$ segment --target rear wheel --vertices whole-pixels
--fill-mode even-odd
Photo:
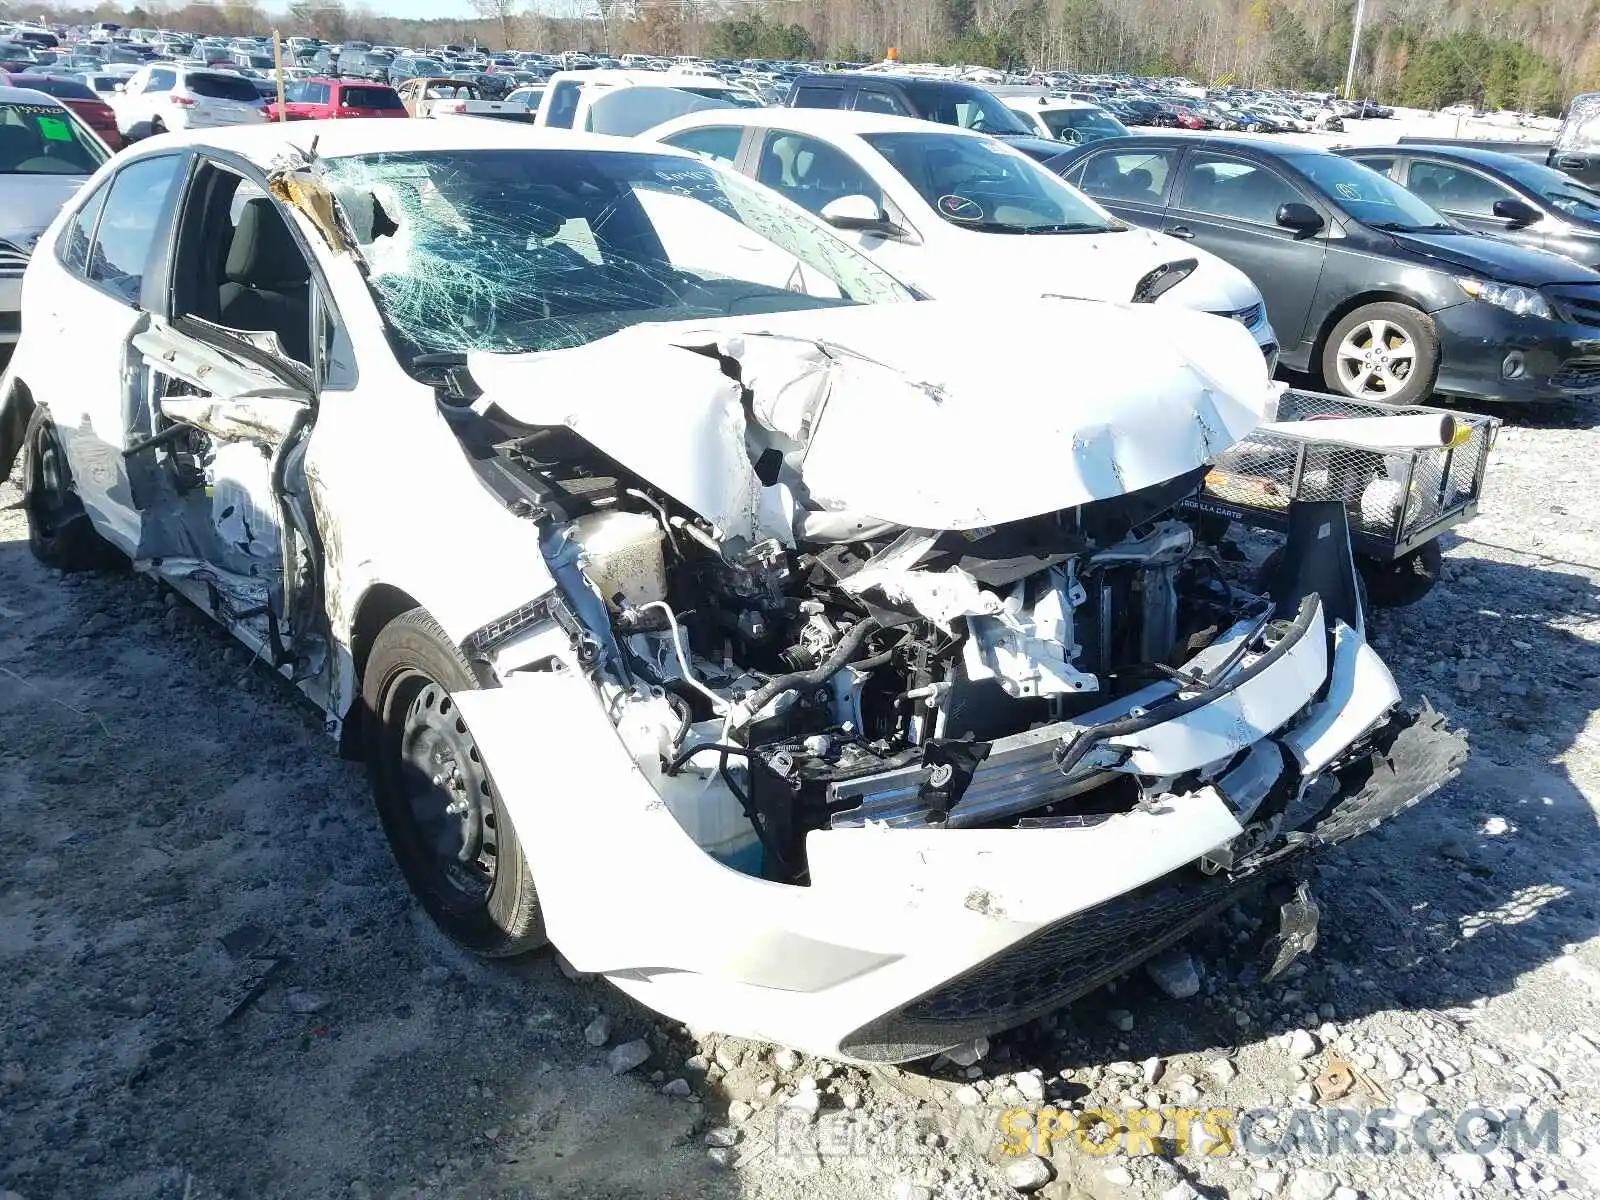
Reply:
[[[465,947],[484,956],[509,956],[536,949],[546,943],[539,901],[519,841],[471,733],[454,702],[454,694],[479,689],[484,680],[428,613],[418,607],[396,617],[375,639],[363,678],[365,756],[378,811],[394,856],[415,896],[442,930]]]
[[[23,476],[24,505],[27,519],[30,550],[40,562],[64,571],[85,570],[107,565],[111,558],[110,547],[98,536],[73,487],[70,465],[46,409],[35,407],[23,436],[26,453]]]
[[[1327,336],[1322,355],[1322,374],[1329,389],[1362,400],[1395,405],[1423,403],[1431,393],[1439,365],[1439,342],[1432,318],[1408,304],[1382,302],[1362,306],[1344,317]]]
[[[1442,573],[1442,550],[1435,539],[1426,543],[1398,559],[1386,562],[1365,558],[1357,558],[1357,566],[1371,606],[1381,608],[1403,607],[1418,602],[1434,587]]]

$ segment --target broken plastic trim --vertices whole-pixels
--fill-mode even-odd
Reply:
[[[1321,609],[1318,595],[1313,592],[1305,596],[1294,620],[1279,639],[1250,666],[1190,697],[1154,707],[1139,715],[1133,715],[1080,730],[1055,751],[1054,757],[1058,770],[1069,777],[1096,744],[1110,738],[1133,735],[1156,725],[1162,724],[1212,703],[1236,690],[1268,669],[1288,653],[1310,630]]]
[[[1131,299],[1132,303],[1152,303],[1185,279],[1198,268],[1198,260],[1191,258],[1166,263],[1154,268],[1140,279],[1134,289]]]
[[[1307,836],[1292,836],[1273,849],[1247,857],[1233,870],[1203,876],[1185,867],[1046,927],[841,1039],[840,1050],[865,1061],[900,1062],[927,1056],[967,1040],[1017,1026],[1066,1005],[1163,950],[1251,892],[1285,881],[1294,889],[1311,861],[1328,847],[1367,832],[1423,800],[1457,775],[1467,755],[1466,737],[1425,704],[1417,713],[1397,712],[1374,739],[1366,770],[1341,777],[1344,787]]]
[[[486,664],[490,663],[494,652],[534,626],[553,622],[572,638],[581,662],[587,662],[586,654],[592,653],[592,645],[584,629],[568,607],[558,596],[548,595],[520,607],[468,634],[462,641],[462,649],[469,659]]]

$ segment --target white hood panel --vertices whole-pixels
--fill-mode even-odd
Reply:
[[[1138,306],[1062,300],[984,305],[955,301],[848,307],[681,323],[638,325],[578,349],[523,355],[472,354],[468,365],[489,404],[526,425],[564,424],[730,534],[792,540],[791,498],[784,487],[763,487],[755,475],[740,389],[714,358],[684,348],[716,346],[750,391],[756,444],[780,449],[808,505],[923,529],[968,529],[997,524],[1116,496],[1170,479],[1208,462],[1259,424],[1271,389],[1264,362],[1251,336],[1238,323],[1168,306]]]
[[[1198,246],[1152,230],[1134,227],[1114,233],[1018,236],[965,232],[960,254],[926,256],[905,262],[905,274],[936,296],[955,296],[953,285],[995,291],[1003,287],[1013,296],[1029,292],[1124,303],[1130,300],[1136,283],[1148,272],[1169,262],[1197,259],[1197,270],[1169,290],[1158,304],[1217,313],[1235,312],[1261,302],[1261,294],[1241,270]]]

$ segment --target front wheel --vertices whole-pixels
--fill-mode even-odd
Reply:
[[[365,756],[379,815],[395,858],[415,896],[443,932],[468,949],[485,956],[504,957],[534,950],[546,943],[539,899],[517,836],[470,731],[454,703],[453,695],[482,686],[478,672],[425,610],[416,607],[394,619],[375,639],[362,680]]]
[[[1327,336],[1322,356],[1322,370],[1325,384],[1331,389],[1356,399],[1393,405],[1422,404],[1431,394],[1439,368],[1440,350],[1435,324],[1428,315],[1404,303],[1382,302],[1362,306],[1344,317]]]

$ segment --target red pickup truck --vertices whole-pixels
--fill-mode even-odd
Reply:
[[[286,82],[282,110],[288,121],[369,117],[407,117],[408,113],[395,89],[387,85],[363,81],[325,78],[312,78]],[[266,108],[269,119],[278,121],[280,110],[277,100],[273,100]]]

